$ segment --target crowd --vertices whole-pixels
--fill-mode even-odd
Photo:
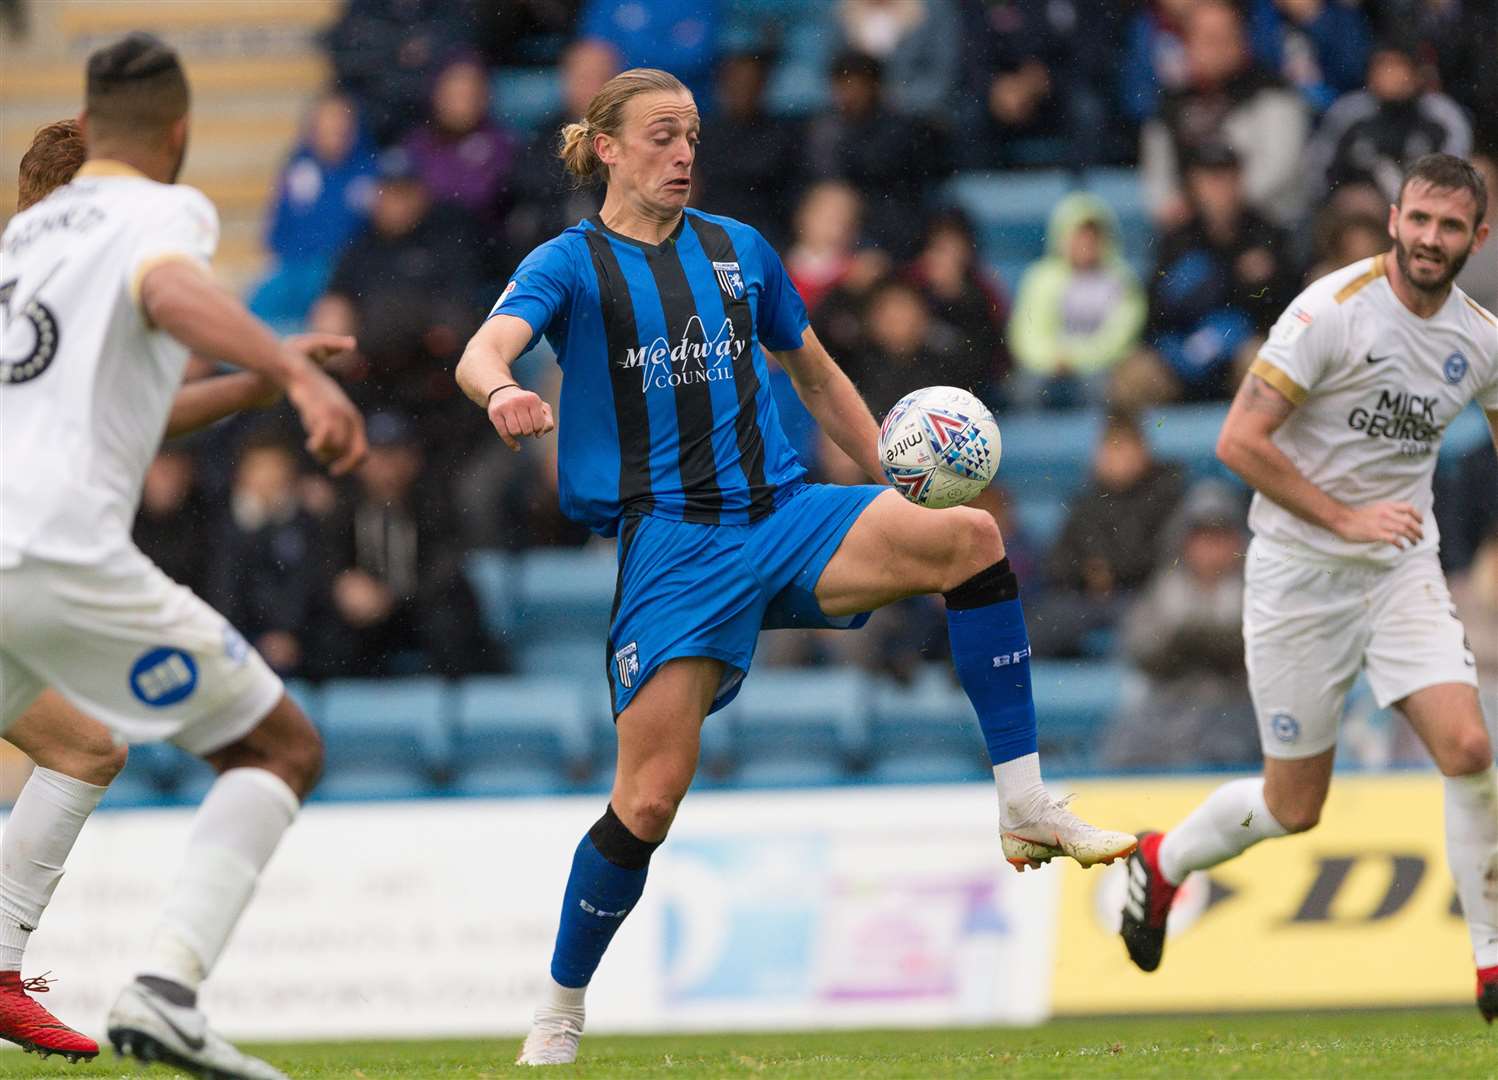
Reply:
[[[1017,525],[1005,533],[1025,573],[1036,651],[1049,656],[1123,655],[1145,676],[1149,698],[1125,709],[1125,727],[1161,714],[1247,712],[1238,629],[1245,502],[1238,488],[1190,487],[1181,471],[1154,461],[1135,416],[1152,404],[1226,401],[1269,325],[1306,280],[1386,248],[1385,220],[1402,164],[1431,149],[1470,156],[1498,188],[1498,6],[1484,0],[514,0],[352,0],[325,36],[335,81],[308,109],[302,137],[283,167],[265,225],[272,270],[253,292],[253,307],[277,325],[357,333],[361,351],[338,372],[371,415],[372,460],[343,488],[306,470],[280,416],[241,419],[164,452],[150,473],[138,531],[143,548],[231,617],[281,671],[310,676],[504,670],[504,644],[484,637],[461,567],[472,548],[585,544],[588,535],[557,513],[554,448],[545,441],[510,455],[452,382],[453,364],[515,264],[530,248],[598,208],[599,192],[566,184],[554,152],[556,132],[622,66],[665,66],[692,87],[705,119],[693,201],[758,226],[781,252],[820,335],[880,413],[915,386],[944,383],[970,387],[998,410],[1097,406],[1109,411],[1087,490],[1078,494],[1051,550],[1034,550]],[[975,223],[940,196],[956,172],[1036,167],[1073,169],[1079,189],[1054,207],[1044,252],[1008,291],[985,263]],[[1498,668],[1498,464],[1486,446],[1441,477],[1444,549],[1484,664]],[[1154,235],[1144,259],[1126,260],[1114,207],[1084,189],[1089,168],[1136,165]],[[942,650],[940,623],[912,605],[859,648],[887,671]],[[555,70],[559,111],[527,131],[506,125],[496,69]],[[821,479],[857,480],[850,462],[822,440],[779,372],[773,386],[798,450]],[[1498,307],[1498,251],[1469,265],[1460,283],[1482,303]],[[1238,739],[1193,756],[1252,756],[1253,725],[1245,718]],[[533,355],[521,378],[554,395],[555,367]],[[833,646],[808,639],[785,651],[802,659]],[[194,540],[219,505],[211,549]],[[1190,741],[1156,731],[1161,755]]]

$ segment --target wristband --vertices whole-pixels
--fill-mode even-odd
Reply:
[[[492,389],[489,392],[486,398],[486,407],[492,400],[493,395],[502,390],[510,388],[519,388],[519,383],[510,382],[512,383],[503,384]]]

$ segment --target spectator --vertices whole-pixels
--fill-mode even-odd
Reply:
[[[1198,767],[1252,764],[1259,756],[1258,732],[1244,668],[1242,563],[1246,541],[1241,503],[1224,485],[1208,481],[1187,495],[1176,527],[1178,557],[1155,571],[1143,594],[1124,620],[1122,642],[1124,655],[1146,680],[1143,695],[1120,711],[1107,734],[1102,754],[1105,765],[1116,768]]]
[[[582,11],[578,36],[608,42],[622,59],[624,67],[649,67],[669,70],[689,88],[704,114],[711,110],[712,77],[720,15],[721,0],[595,0],[588,0]]]
[[[197,485],[193,455],[180,443],[162,447],[145,474],[140,505],[133,529],[133,541],[167,576],[202,596],[207,590],[213,549],[202,541],[202,534],[209,521],[208,505]]]
[[[1498,683],[1498,517],[1490,524],[1468,568],[1450,579],[1452,598],[1467,633],[1467,639],[1475,658],[1479,682],[1490,694]]]
[[[961,26],[954,0],[841,0],[836,11],[843,48],[877,58],[884,65],[888,78],[890,104],[899,112],[937,118],[945,111],[956,83],[961,55]]]
[[[930,217],[920,252],[905,272],[908,279],[920,289],[933,315],[956,332],[958,353],[970,357],[973,365],[972,381],[986,400],[997,400],[995,389],[1008,374],[1012,363],[1004,339],[1007,305],[1001,285],[980,261],[972,222],[962,211],[948,207]]]
[[[878,61],[858,53],[844,53],[832,65],[833,110],[815,117],[807,129],[804,154],[810,175],[822,179],[840,179],[868,195],[863,222],[865,237],[898,259],[911,257],[918,239],[919,209],[930,187],[948,171],[943,143],[932,126],[890,110],[884,102],[882,67]]]
[[[1287,262],[1288,238],[1246,204],[1244,182],[1236,154],[1225,145],[1208,145],[1196,150],[1185,171],[1190,218],[1161,241],[1158,267],[1151,286],[1149,340],[1163,364],[1161,386],[1168,399],[1211,400],[1229,397],[1236,386],[1235,365],[1244,359],[1293,295],[1298,276]]]
[[[786,270],[809,312],[815,315],[822,300],[855,270],[857,245],[859,241],[863,202],[854,187],[842,181],[824,181],[813,186],[805,193],[797,209],[794,222],[794,239],[785,259]]]
[[[1048,233],[1048,255],[1025,270],[1009,325],[1009,339],[1018,365],[1011,383],[1011,397],[1028,405],[1104,401],[1113,368],[1138,347],[1146,313],[1144,292],[1134,273],[1117,252],[1117,221],[1110,207],[1092,194],[1074,193],[1060,202],[1052,212]]]
[[[1025,164],[1092,164],[1127,150],[1113,145],[1110,95],[1102,88],[1112,61],[1109,43],[1123,35],[1119,6],[1109,0],[968,0],[963,31],[964,69],[968,74],[966,97],[971,104],[965,125],[980,137],[963,140],[962,149],[968,167]]]
[[[1423,89],[1411,45],[1386,41],[1375,48],[1369,64],[1367,88],[1344,96],[1331,107],[1308,149],[1308,172],[1316,198],[1346,183],[1367,183],[1377,188],[1389,202],[1398,196],[1405,165],[1424,154],[1437,151],[1465,157],[1472,151],[1472,129],[1461,107],[1444,94]]]
[[[1069,502],[1069,512],[1046,563],[1047,590],[1035,607],[1029,636],[1038,655],[1077,657],[1089,649],[1089,637],[1110,632],[1155,567],[1160,551],[1160,539],[1185,487],[1180,468],[1155,461],[1135,416],[1116,412],[1107,418],[1094,453],[1092,475],[1087,487]]]
[[[467,236],[484,249],[484,264],[492,277],[504,277],[507,271],[501,226],[511,198],[510,184],[522,149],[518,136],[491,118],[489,80],[485,70],[473,57],[458,57],[442,68],[433,88],[429,117],[407,135],[402,144],[415,172],[435,199],[463,209],[469,219]]]
[[[574,224],[598,212],[602,201],[602,189],[577,185],[565,173],[557,152],[558,135],[564,124],[583,118],[589,102],[609,79],[620,70],[619,55],[612,45],[602,41],[585,39],[571,43],[563,53],[559,69],[563,102],[561,110],[540,124],[515,175],[515,204],[505,226],[511,250],[520,254],[529,251]]]
[[[1435,512],[1440,538],[1440,554],[1443,565],[1450,573],[1466,568],[1472,561],[1486,534],[1498,525],[1498,457],[1489,441],[1485,439],[1460,457],[1453,467],[1438,469],[1436,476]]]
[[[1276,76],[1254,65],[1240,14],[1227,0],[1201,0],[1188,11],[1185,27],[1189,85],[1165,95],[1159,117],[1145,124],[1141,145],[1141,165],[1146,196],[1157,222],[1167,229],[1177,226],[1191,214],[1180,185],[1181,163],[1205,143],[1227,143],[1241,158],[1243,191],[1248,204],[1263,217],[1280,226],[1297,220],[1303,208],[1302,158],[1308,129],[1307,109],[1299,94]]]
[[[474,25],[472,0],[348,0],[339,19],[322,34],[331,58],[337,89],[351,94],[358,101],[377,143],[384,148],[398,139],[413,117],[423,115],[432,82],[445,59],[466,43]]]
[[[367,676],[411,674],[419,671],[455,675],[494,669],[493,651],[479,627],[477,604],[462,574],[462,551],[453,541],[458,529],[450,505],[438,495],[442,485],[422,482],[423,457],[413,425],[395,412],[372,413],[367,426],[371,452],[357,473],[357,487],[335,512],[327,528],[332,601],[323,642],[323,659],[329,674]]]
[[[315,524],[297,498],[298,465],[290,444],[279,432],[263,427],[251,433],[241,445],[230,495],[229,515],[214,554],[208,599],[256,648],[271,667],[281,674],[299,674],[307,658],[306,629],[318,603],[320,558]]]
[[[1183,29],[1188,13],[1197,0],[1152,0],[1130,22],[1125,50],[1121,58],[1120,85],[1121,102],[1126,116],[1139,124],[1158,115],[1162,96],[1182,89],[1189,83],[1189,76]]]
[[[1470,296],[1490,311],[1498,311],[1498,243],[1490,242],[1471,256],[1455,282]],[[1489,194],[1489,220],[1498,215],[1498,147],[1481,149],[1472,156],[1472,163],[1483,177]]]
[[[1387,250],[1390,244],[1386,219],[1363,213],[1344,213],[1329,204],[1319,211],[1313,223],[1318,260],[1303,276],[1303,284],[1308,284],[1338,269]]]
[[[719,66],[716,82],[718,110],[709,136],[699,146],[693,172],[694,197],[712,206],[714,212],[752,224],[776,247],[782,244],[791,215],[795,186],[800,176],[800,139],[793,124],[765,112],[764,97],[768,71],[765,58],[753,52],[729,55]]]
[[[403,150],[393,150],[382,159],[382,176],[369,225],[343,256],[313,314],[314,329],[357,335],[366,365],[358,391],[366,403],[396,406],[416,417],[435,445],[454,451],[452,423],[472,421],[471,410],[457,392],[449,371],[490,299],[479,259],[478,245],[470,241],[468,221],[459,209],[434,202]]]
[[[950,327],[935,320],[918,288],[897,278],[888,278],[874,288],[866,309],[864,347],[846,360],[846,368],[876,417],[883,416],[902,396],[925,385],[954,385],[975,393],[982,393],[992,376],[984,364],[973,365],[971,357],[958,351],[956,336]]]
[[[316,99],[307,114],[301,137],[281,170],[267,223],[266,246],[275,263],[270,276],[256,287],[250,305],[257,315],[280,326],[298,324],[325,287],[334,261],[367,220],[375,189],[376,159],[372,144],[362,132],[353,102],[343,94],[325,94]]]
[[[1365,12],[1349,0],[1249,0],[1250,29],[1255,56],[1267,69],[1278,72],[1287,82],[1299,89],[1314,113],[1320,115],[1342,94],[1356,89],[1361,85],[1371,45],[1371,32]]]
[[[1375,6],[1378,28],[1384,38],[1409,44],[1416,52],[1423,86],[1443,88],[1477,117],[1498,116],[1498,65],[1492,61],[1498,54],[1498,7],[1489,0],[1380,0]]]

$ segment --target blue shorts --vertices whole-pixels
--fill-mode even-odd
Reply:
[[[768,517],[749,525],[709,525],[640,515],[627,518],[619,533],[619,576],[608,646],[610,686],[614,715],[623,711],[635,693],[665,661],[687,657],[711,657],[725,662],[725,672],[710,713],[731,702],[750,667],[761,628],[856,628],[868,621],[868,613],[837,618],[823,614],[813,592],[824,569],[860,513],[887,487],[806,484],[796,487]]]

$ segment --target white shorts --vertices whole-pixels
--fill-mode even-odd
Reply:
[[[25,558],[16,566],[0,570],[0,733],[7,729],[45,687],[51,686],[84,712],[108,726],[125,742],[169,741],[200,756],[242,738],[272,710],[284,691],[282,681],[229,623],[189,589],[174,582],[133,546],[102,564],[82,566]]]
[[[1256,539],[1249,547],[1245,576],[1244,633],[1248,676],[1265,756],[1283,759],[1306,758],[1334,747],[1346,696],[1361,669],[1365,671],[1380,709],[1422,689],[1447,682],[1477,685],[1475,662],[1434,551],[1413,556],[1391,568],[1314,562]]]

